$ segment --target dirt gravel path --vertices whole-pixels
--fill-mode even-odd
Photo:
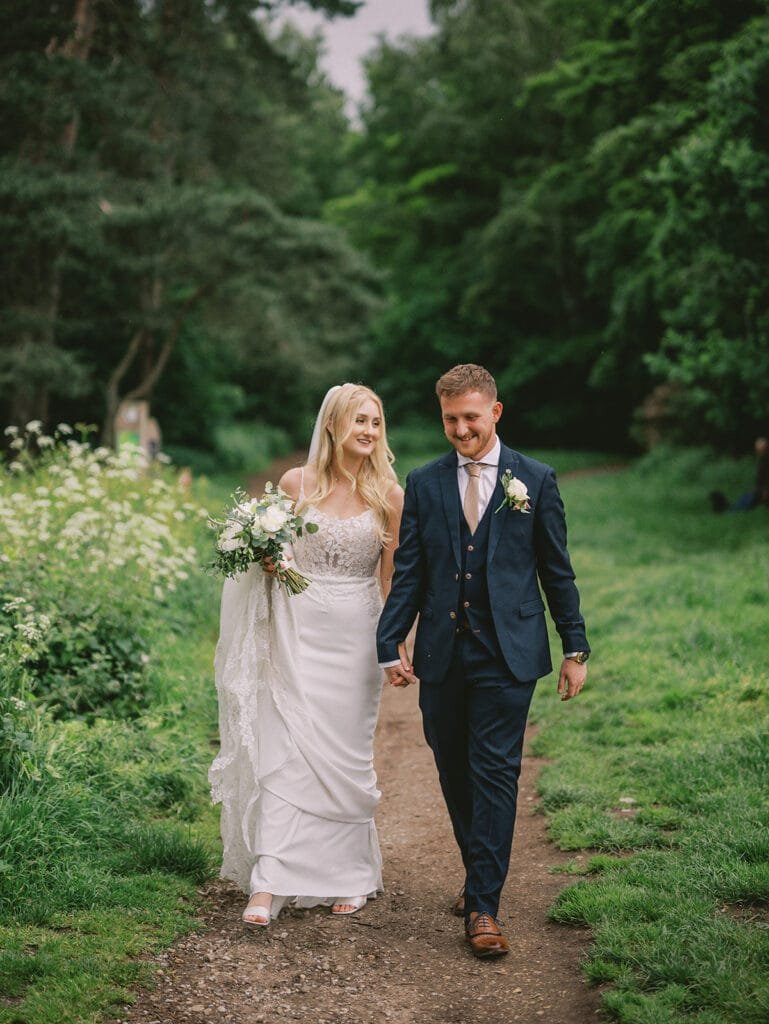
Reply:
[[[354,917],[332,918],[327,910],[287,911],[263,933],[244,929],[239,918],[246,899],[228,883],[216,882],[203,888],[202,930],[181,940],[154,959],[157,969],[155,989],[138,993],[136,1002],[121,1018],[121,1024],[209,1024],[212,1020],[242,1024],[300,1021],[316,1024],[474,1024],[479,1021],[561,1024],[590,1024],[598,1018],[600,994],[586,987],[579,966],[591,938],[586,931],[548,922],[547,911],[568,879],[549,870],[568,858],[546,840],[544,818],[537,813],[536,777],[540,762],[526,753],[521,779],[518,816],[511,866],[499,917],[513,948],[510,955],[500,960],[477,962],[463,940],[462,922],[448,912],[462,881],[461,864],[440,793],[431,753],[423,740],[416,689],[398,690],[385,686],[375,751],[382,801],[376,816],[384,860],[384,894]],[[284,470],[303,461],[301,453],[294,453],[248,482],[251,494],[260,494],[268,478],[275,484]],[[552,676],[538,685],[555,688]]]
[[[535,813],[537,758],[525,757],[511,871],[503,896],[500,920],[512,943],[512,954],[498,961],[476,961],[463,941],[462,922],[449,913],[449,906],[461,883],[461,866],[438,787],[431,754],[422,737],[416,689],[401,691],[385,686],[375,752],[382,799],[377,819],[384,860],[385,893],[353,918],[332,918],[327,909],[285,912],[266,932],[246,931],[239,920],[245,897],[235,888],[219,881],[203,888],[202,931],[186,937],[154,959],[158,968],[156,989],[139,993],[135,1005],[120,1017],[125,1024],[207,1024],[213,1020],[243,1024],[300,1021],[315,1024],[425,1024],[474,1024],[479,1021],[561,1024],[587,1024],[596,1020],[600,994],[586,987],[578,966],[590,940],[587,932],[547,921],[547,910],[565,880],[548,869],[565,859],[545,838],[543,817]]]

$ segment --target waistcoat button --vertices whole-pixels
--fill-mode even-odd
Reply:
[[[472,579],[472,574],[470,573],[466,573],[465,575],[465,579],[469,580]]]
[[[470,607],[470,603],[469,601],[465,601],[462,606],[466,608]]]
[[[456,619],[456,612],[452,611],[449,614],[451,619]]]
[[[474,551],[474,547],[471,543],[470,545],[468,545],[467,550],[468,552],[472,552]]]

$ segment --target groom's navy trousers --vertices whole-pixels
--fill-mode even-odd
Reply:
[[[521,682],[512,675],[500,649],[491,611],[486,571],[492,508],[490,503],[473,534],[462,517],[460,524],[461,572],[453,655],[447,676],[438,683],[422,682],[420,689],[420,702],[426,739],[434,754],[442,789],[466,871],[465,900],[466,913],[486,911],[496,917],[502,888],[507,874],[516,812],[517,792],[526,719],[536,680]]]
[[[469,628],[460,628],[449,674],[441,683],[420,683],[420,701],[425,737],[433,751],[443,794],[466,871],[465,913],[487,911],[496,917],[502,888],[508,871],[515,816],[525,723],[536,681],[524,682],[514,679],[502,658],[494,656]]]

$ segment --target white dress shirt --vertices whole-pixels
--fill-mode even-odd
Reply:
[[[478,520],[482,519],[497,484],[501,445],[499,437],[496,437],[494,446],[481,460],[481,471],[479,479],[479,499]],[[466,464],[475,460],[458,454],[458,465],[457,476],[460,499],[460,507],[463,507],[469,479],[469,473],[463,468]]]

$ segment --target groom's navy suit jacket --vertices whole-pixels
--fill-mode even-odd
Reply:
[[[541,586],[565,651],[589,651],[567,546],[564,510],[552,468],[501,445],[497,485],[490,501],[485,574],[491,618],[498,646],[511,673],[522,682],[536,679],[552,671]],[[463,553],[461,549],[462,522],[457,477],[457,456],[454,451],[408,474],[403,513],[392,588],[381,617],[377,635],[378,660],[383,663],[398,660],[398,644],[405,639],[418,613],[419,619],[413,658],[415,674],[424,682],[440,682],[449,672],[458,626],[465,617],[462,596]],[[527,486],[531,508],[528,514],[507,507],[500,478],[507,469]]]

